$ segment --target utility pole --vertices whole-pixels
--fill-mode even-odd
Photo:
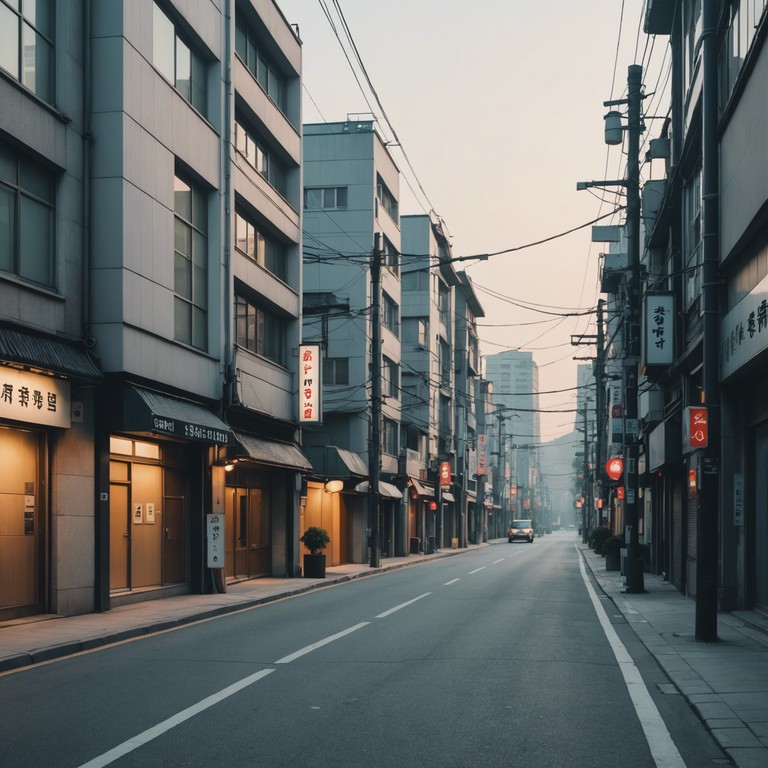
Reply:
[[[708,424],[708,445],[701,450],[701,490],[697,512],[697,540],[695,637],[701,641],[717,641],[718,529],[720,492],[719,473],[720,449],[719,308],[718,301],[719,287],[718,220],[719,216],[718,117],[717,31],[719,4],[711,0],[704,0],[702,8],[702,220],[703,278],[702,291],[703,313],[703,341],[702,404],[706,407]]]
[[[643,564],[640,556],[638,522],[639,518],[638,468],[639,450],[638,405],[638,372],[640,352],[640,309],[641,299],[639,225],[640,219],[639,164],[639,146],[642,129],[641,108],[642,96],[641,91],[642,69],[641,65],[632,65],[628,68],[627,185],[627,237],[629,270],[627,288],[627,302],[624,369],[625,417],[624,423],[626,504],[625,509],[625,523],[628,536],[626,574],[626,593],[644,593]]]
[[[368,495],[370,522],[370,567],[380,567],[379,540],[379,517],[380,497],[379,493],[381,448],[381,344],[380,299],[381,264],[380,233],[375,233],[370,269],[371,273],[371,358],[370,368],[371,378],[371,421],[369,455],[369,478]]]
[[[597,353],[594,365],[594,373],[596,389],[595,398],[596,453],[595,464],[595,482],[599,492],[595,503],[599,499],[601,504],[605,504],[604,464],[607,458],[604,449],[606,437],[606,412],[604,376],[605,368],[605,353],[604,310],[605,300],[599,299],[597,307]],[[591,513],[594,519],[601,514],[596,504]],[[593,528],[597,526],[599,520],[595,519]]]
[[[592,495],[590,491],[589,458],[588,429],[588,407],[587,400],[585,397],[583,411],[583,430],[584,438],[583,442],[584,460],[584,489],[582,505],[582,543],[588,542],[587,527],[587,510],[592,509],[591,501]]]

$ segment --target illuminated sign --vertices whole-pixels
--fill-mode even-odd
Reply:
[[[304,423],[321,423],[322,416],[321,409],[321,401],[322,387],[321,378],[322,362],[320,346],[316,344],[308,344],[299,346],[299,422]]]
[[[706,407],[687,407],[685,410],[685,416],[683,424],[684,430],[683,440],[685,450],[690,451],[699,448],[707,447],[708,443],[708,416]]]
[[[449,487],[451,484],[451,471],[449,462],[441,462],[439,469],[439,479],[441,487]]]
[[[31,373],[11,368],[0,367],[0,418],[50,426],[69,428],[71,423],[70,382],[43,375]]]
[[[609,478],[613,480],[618,480],[621,476],[623,472],[623,460],[618,457],[612,457],[605,465],[606,472]]]
[[[647,294],[643,301],[644,330],[642,340],[642,351],[643,367],[650,366],[667,366],[672,364],[674,353],[673,345],[674,331],[674,298],[672,294]]]

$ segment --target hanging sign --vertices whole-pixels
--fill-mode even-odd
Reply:
[[[441,487],[450,487],[451,483],[451,471],[449,462],[441,462],[439,468],[439,479]]]
[[[698,448],[703,448],[708,446],[708,416],[706,407],[687,407],[685,411],[683,425],[683,437],[684,449],[689,452]]]
[[[643,319],[644,317],[642,344],[642,367],[667,366],[672,364],[674,355],[673,342],[674,334],[673,330],[674,316],[674,296],[670,292],[660,294],[647,294],[643,301]]]
[[[299,422],[304,423],[321,423],[322,418],[321,407],[321,396],[322,392],[321,375],[322,363],[320,346],[315,344],[308,344],[299,346]]]

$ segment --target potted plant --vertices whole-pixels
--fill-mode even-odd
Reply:
[[[612,533],[610,529],[606,526],[599,526],[591,530],[589,537],[589,544],[596,554],[602,554],[602,547],[606,540],[611,537]]]
[[[330,542],[330,537],[325,529],[315,526],[311,526],[305,532],[300,540],[311,554],[305,554],[303,559],[304,563],[303,574],[305,578],[325,578],[326,562],[326,556],[323,551]]]
[[[613,535],[604,542],[602,546],[602,553],[605,557],[605,565],[606,571],[618,571],[621,567],[621,550],[624,545],[624,540],[622,535]]]

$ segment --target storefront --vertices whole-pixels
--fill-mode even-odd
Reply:
[[[442,519],[440,517],[441,511],[436,503],[434,486],[411,476],[408,482],[409,487],[408,500],[408,518],[407,529],[409,545],[408,552],[412,554],[427,551],[431,543],[432,549],[438,546],[437,532],[443,529]]]
[[[234,442],[231,429],[203,404],[133,385],[105,387],[100,438],[102,465],[98,526],[100,552],[99,590],[102,609],[135,602],[178,594],[209,591],[212,587],[211,578],[205,567],[204,526],[206,512],[223,511],[222,500],[213,498],[212,469],[221,448]]]
[[[65,615],[93,610],[93,453],[91,393],[93,384],[101,377],[98,369],[83,349],[55,340],[3,328],[0,332],[0,621],[49,611]]]

